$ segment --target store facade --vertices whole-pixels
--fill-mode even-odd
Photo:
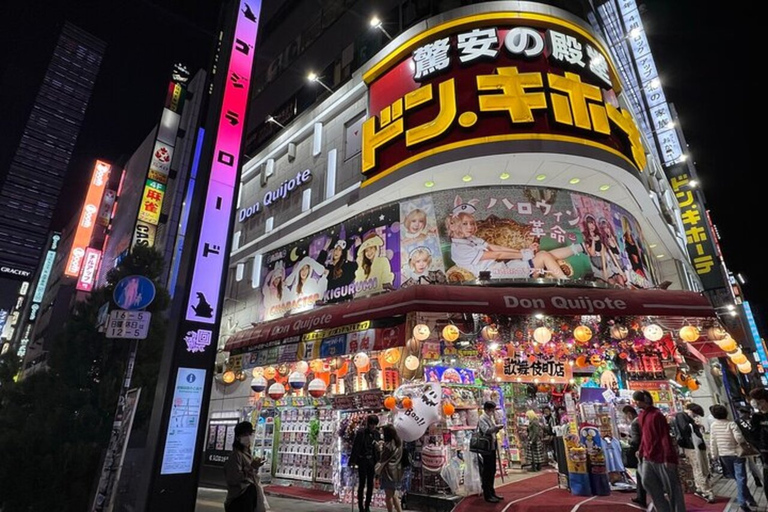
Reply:
[[[393,422],[414,455],[407,485],[412,493],[435,494],[465,493],[440,474],[466,446],[484,400],[499,404],[501,472],[526,465],[526,411],[562,406],[576,433],[593,428],[618,440],[620,424],[615,407],[635,389],[651,389],[667,411],[674,412],[697,383],[695,377],[672,369],[722,353],[715,341],[730,348],[687,260],[678,206],[623,97],[622,87],[603,43],[586,22],[557,9],[532,3],[494,2],[451,11],[415,26],[395,39],[349,82],[293,122],[244,167],[222,330],[220,368],[214,388],[203,479],[214,480],[231,442],[234,422],[247,417],[256,427],[256,453],[267,458],[261,479],[279,484],[311,486],[332,491],[350,503],[353,476],[346,467],[353,434],[366,414],[380,414],[382,422]],[[585,446],[597,461],[594,443]]]

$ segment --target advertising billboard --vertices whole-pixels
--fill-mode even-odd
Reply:
[[[620,87],[608,55],[596,39],[579,27],[548,16],[546,21],[526,19],[526,14],[511,22],[507,13],[498,13],[498,24],[488,26],[492,21],[486,16],[481,20],[468,17],[465,24],[437,27],[415,37],[373,67],[363,77],[369,85],[369,112],[375,113],[362,124],[362,171],[366,176],[366,185],[415,161],[442,152],[469,146],[496,142],[528,140],[566,142],[599,149],[621,159],[637,174],[646,166],[646,154],[639,130],[629,112],[620,107],[617,98]]]
[[[93,288],[94,283],[97,275],[102,254],[102,251],[90,247],[85,250],[81,273],[76,284],[76,289],[80,291],[90,292]]]
[[[145,185],[140,205],[138,220],[155,226],[159,223],[163,199],[165,192],[165,185],[148,178]]]
[[[71,277],[79,277],[86,250],[90,242],[97,219],[99,208],[109,176],[111,169],[111,165],[97,159],[91,179],[74,237],[71,250],[64,271],[65,275]]]
[[[166,184],[170,170],[171,161],[173,156],[173,147],[160,141],[156,141],[151,159],[148,177],[151,180],[164,184]]]
[[[596,197],[564,190],[519,186],[469,188],[419,196],[363,213],[325,230],[263,255],[262,286],[257,298],[257,317],[262,322],[308,310],[317,305],[340,302],[416,285],[455,284],[482,279],[486,281],[529,280],[540,278],[568,280],[619,288],[652,288],[657,282],[657,269],[637,221],[623,208]]]

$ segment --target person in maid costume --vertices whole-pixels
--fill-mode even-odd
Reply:
[[[489,271],[494,278],[513,277],[528,277],[542,274],[552,278],[563,279],[567,278],[556,260],[567,258],[584,250],[577,244],[548,251],[538,250],[538,244],[534,243],[531,247],[519,250],[488,243],[475,235],[478,227],[475,218],[476,208],[471,201],[464,204],[458,196],[451,214],[446,220],[446,228],[451,239],[451,258],[455,264],[468,270],[477,276],[482,271]]]

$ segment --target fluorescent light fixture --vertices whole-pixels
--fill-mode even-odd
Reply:
[[[665,254],[657,254],[657,256],[656,254],[657,258],[661,259],[665,257]]]
[[[435,182],[431,180],[429,180],[425,182],[424,185],[426,188],[432,188],[435,184]]]
[[[542,181],[546,179],[546,175],[542,174],[540,174],[535,177],[535,179],[538,181]]]
[[[609,190],[611,186],[607,184],[606,184],[599,186],[599,190],[604,192],[605,191]]]
[[[579,183],[580,183],[581,179],[576,177],[572,178],[569,181],[570,184],[575,185]]]
[[[467,174],[463,176],[462,179],[463,182],[468,182],[472,181],[473,178],[472,177],[470,174]]]
[[[506,180],[510,178],[510,174],[506,172],[504,172],[499,175],[499,179],[504,180]]]

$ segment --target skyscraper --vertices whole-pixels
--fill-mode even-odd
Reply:
[[[0,277],[29,278],[37,265],[48,234],[49,227],[87,108],[106,45],[94,36],[66,22],[63,28],[26,123],[0,192]]]

